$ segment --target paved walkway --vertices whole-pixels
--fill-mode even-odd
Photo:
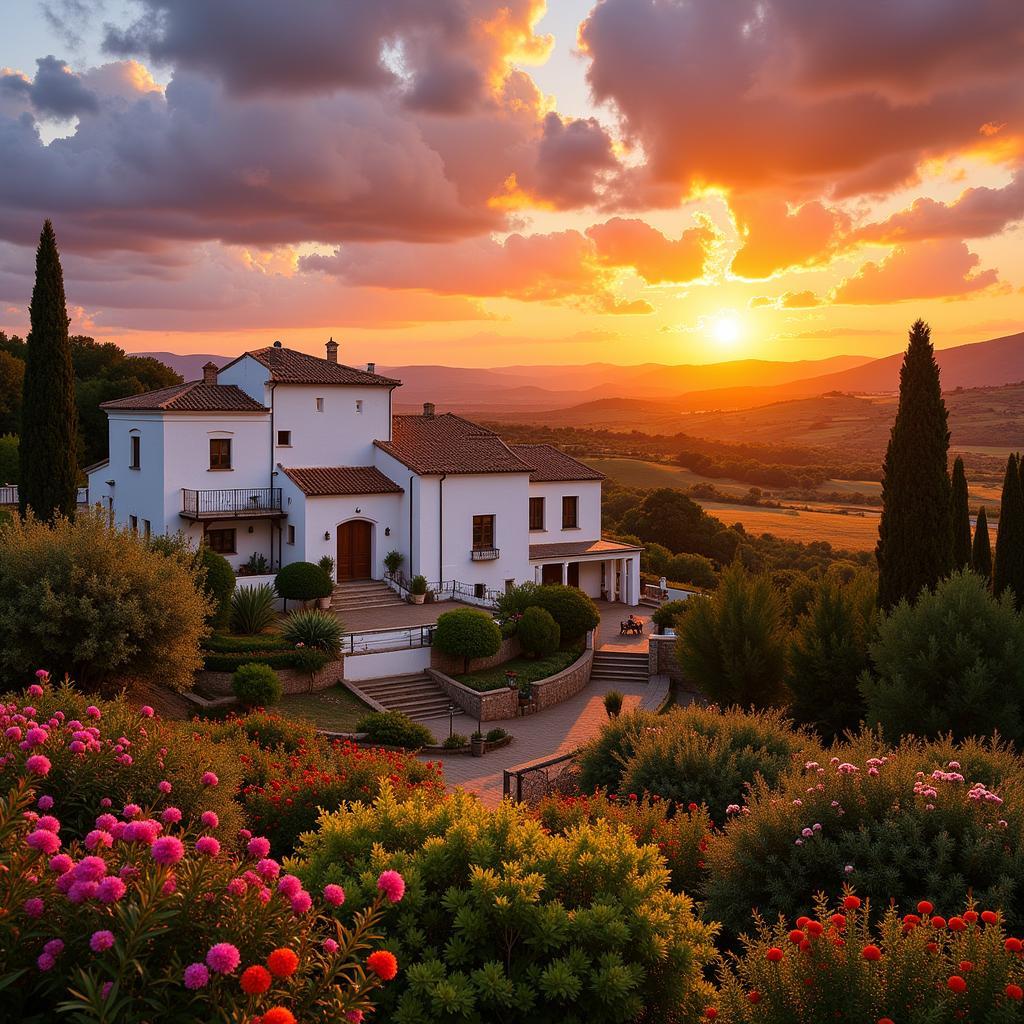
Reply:
[[[490,724],[507,729],[515,738],[510,745],[477,758],[466,755],[433,755],[430,760],[441,761],[449,789],[460,786],[479,795],[487,806],[495,806],[502,799],[503,771],[526,762],[573,751],[597,733],[607,718],[603,703],[606,687],[591,683],[579,694],[553,708],[523,717]],[[597,648],[642,653],[648,649],[649,615],[644,611],[606,602],[598,602],[602,617],[597,636]],[[652,708],[660,705],[668,693],[668,679],[659,678],[648,684],[617,685],[624,696],[623,710],[631,710],[642,704]],[[631,611],[646,623],[643,637],[619,637],[619,624]],[[476,728],[477,722],[460,713],[453,720],[453,731],[469,736]],[[438,739],[443,740],[448,734],[448,719],[426,722],[434,731]]]

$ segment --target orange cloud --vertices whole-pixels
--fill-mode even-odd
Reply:
[[[598,258],[609,266],[632,266],[640,276],[650,283],[675,282],[687,282],[699,279],[703,274],[708,248],[718,236],[708,224],[684,231],[678,239],[670,239],[641,219],[616,217],[604,223],[590,227],[586,233],[595,244]]]
[[[841,211],[817,201],[808,202],[793,208],[781,199],[733,198],[729,201],[744,241],[732,260],[732,273],[743,278],[766,278],[777,272],[793,267],[814,265],[827,261],[834,252],[843,234],[850,226],[850,217]]]

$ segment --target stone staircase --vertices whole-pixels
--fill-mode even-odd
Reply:
[[[621,684],[646,684],[649,679],[649,662],[647,653],[637,653],[609,650],[597,650],[594,654],[591,675],[591,683],[596,683],[607,689],[612,689]]]
[[[348,581],[336,584],[332,596],[331,609],[343,615],[348,611],[358,611],[366,609],[394,607],[404,605],[402,598],[382,581],[362,580],[360,581]]]
[[[447,695],[427,674],[416,674],[361,681],[355,684],[361,691],[388,709],[400,711],[417,720],[447,717],[450,701]]]

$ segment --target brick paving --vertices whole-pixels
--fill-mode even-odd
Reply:
[[[479,795],[485,805],[494,806],[501,801],[504,769],[549,756],[571,752],[598,732],[607,717],[603,704],[603,695],[609,687],[590,684],[579,694],[553,708],[527,716],[490,724],[507,729],[515,738],[510,745],[477,758],[466,755],[431,756],[430,760],[441,761],[449,788],[460,786]],[[628,608],[624,605],[598,602],[602,617],[597,636],[597,648],[609,650],[626,650],[641,654],[648,649],[649,613],[645,610]],[[624,710],[632,710],[643,702],[647,706],[656,705],[667,691],[667,680],[660,679],[651,685],[640,683],[616,686],[624,695]],[[619,637],[619,624],[631,612],[645,623],[644,636]],[[476,728],[476,721],[463,714],[455,715],[453,726],[455,732],[470,735]],[[448,720],[444,719],[426,723],[440,741],[448,735]]]

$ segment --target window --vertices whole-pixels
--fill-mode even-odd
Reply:
[[[574,529],[578,528],[578,496],[563,496],[562,501],[562,529]]]
[[[129,468],[134,469],[139,469],[141,462],[140,456],[141,448],[141,439],[139,435],[130,435],[130,457]]]
[[[287,527],[287,542],[290,546],[295,544],[295,526],[290,523]]]
[[[135,515],[129,515],[129,527],[133,533],[138,533],[138,517]]]
[[[529,497],[529,529],[532,531],[541,531],[545,529],[544,523],[545,515],[545,499],[542,497]]]
[[[324,412],[324,398],[320,397],[315,398],[316,406],[316,412]]]
[[[474,594],[475,598],[480,599],[486,598],[486,585],[482,583],[476,583],[474,586]]]
[[[362,414],[363,410],[363,400],[356,400],[355,405],[355,409],[357,414]]]
[[[291,445],[291,430],[278,430],[277,435],[277,446],[290,447]]]
[[[473,550],[486,550],[494,548],[494,535],[495,515],[479,515],[473,517]]]
[[[209,529],[206,535],[206,541],[211,550],[220,554],[234,554],[236,550],[236,532],[234,528]]]
[[[210,451],[210,459],[209,466],[210,470],[231,470],[231,439],[211,438],[209,443]]]
[[[143,519],[143,534],[146,540],[149,540],[151,537],[151,522],[147,519]]]

